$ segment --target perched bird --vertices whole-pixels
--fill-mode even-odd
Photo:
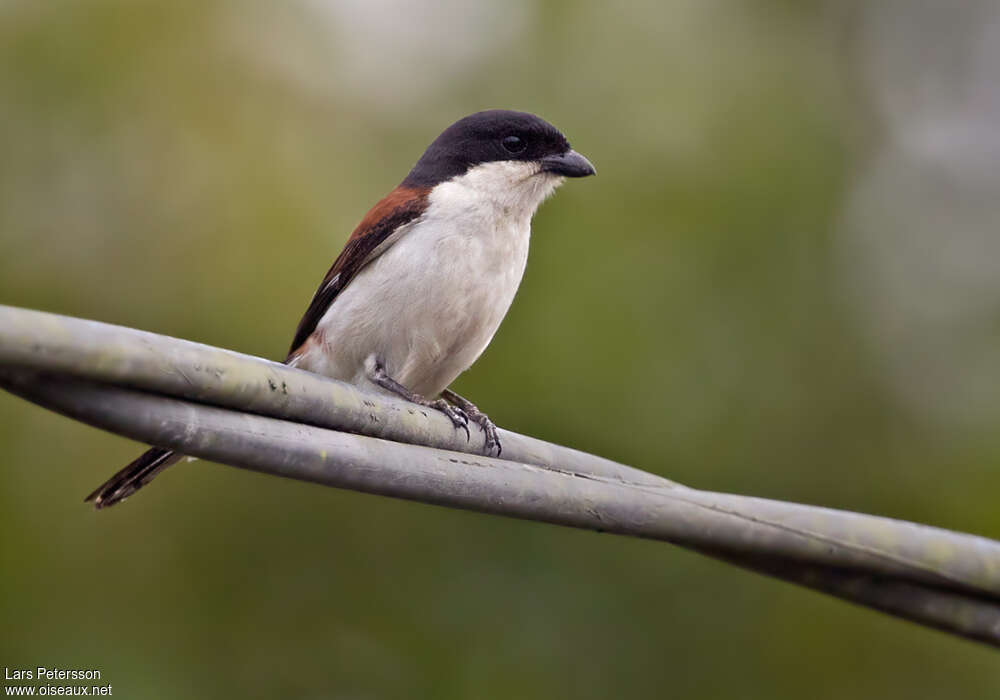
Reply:
[[[591,162],[572,149],[560,130],[531,113],[490,109],[458,120],[437,137],[402,182],[366,214],[324,278],[298,326],[285,362],[289,365],[390,394],[442,411],[467,434],[470,419],[485,431],[487,452],[501,452],[495,424],[473,404],[447,388],[487,347],[510,306],[522,278],[528,254],[531,218],[542,201],[567,178],[595,175]],[[183,456],[173,451],[152,447],[86,497],[99,509],[121,502]]]

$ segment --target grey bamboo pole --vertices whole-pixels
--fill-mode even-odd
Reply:
[[[0,305],[0,365],[31,368],[166,394],[245,411],[408,443],[482,454],[485,438],[478,426],[470,425],[471,441],[440,412],[384,396],[361,392],[356,387],[260,358],[184,340],[95,321]],[[528,463],[614,477],[654,486],[669,486],[674,483],[646,472],[561,446],[502,430],[503,457]]]
[[[229,396],[243,393],[255,412],[287,417],[313,400],[323,402],[324,391],[353,391],[370,417],[359,420],[349,401],[342,410],[368,431],[410,431],[427,442],[457,441],[450,422],[393,401],[400,415],[384,414],[386,401],[319,377],[233,353],[147,333],[0,306],[0,384],[33,401],[114,432],[195,455],[269,473],[426,502],[674,542],[743,566],[979,641],[1000,645],[1000,542],[877,517],[726,494],[705,493],[572,450],[524,438],[511,443],[556,463],[531,464],[522,459],[496,459],[375,439],[168,398],[162,394],[241,405]],[[342,419],[329,409],[311,422]],[[38,370],[62,373],[58,378],[39,376]],[[557,464],[564,452],[572,468]],[[301,382],[305,399],[296,401]],[[469,448],[463,434],[457,446]]]
[[[684,502],[678,503],[660,491],[606,477],[586,477],[558,470],[363,437],[64,377],[53,378],[22,371],[0,370],[0,385],[53,410],[133,438],[182,450],[189,454],[271,474],[377,494],[612,533],[664,540],[687,546],[714,557],[967,638],[1000,646],[1000,601],[994,596],[915,583],[904,576],[888,576],[865,571],[864,563],[856,570],[813,565],[806,560],[770,555],[767,542],[742,542],[738,532],[744,523],[719,521],[710,529],[701,529],[704,514]],[[785,534],[780,530],[769,534],[780,539]],[[909,525],[888,520],[887,525]]]

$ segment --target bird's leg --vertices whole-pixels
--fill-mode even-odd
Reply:
[[[485,450],[488,455],[495,449],[498,458],[502,450],[497,431],[497,427],[493,421],[473,403],[449,389],[445,389],[441,394],[445,399],[462,410],[468,419],[480,426],[485,434]]]
[[[447,415],[452,422],[454,427],[464,429],[469,440],[471,436],[468,426],[468,418],[463,410],[459,407],[455,406],[441,398],[430,400],[412,391],[389,376],[381,362],[376,361],[367,373],[368,378],[377,385],[413,403],[438,410]]]

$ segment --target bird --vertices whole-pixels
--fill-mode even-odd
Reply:
[[[321,282],[296,329],[285,364],[441,411],[470,439],[469,421],[482,427],[487,455],[503,453],[496,426],[476,405],[447,387],[476,361],[490,343],[512,303],[526,268],[532,217],[541,203],[567,179],[597,174],[591,161],[573,149],[560,130],[533,113],[495,109],[473,113],[449,125],[429,146],[403,180],[364,215]],[[153,447],[115,474],[85,499],[100,510],[125,500],[184,455],[165,448]]]

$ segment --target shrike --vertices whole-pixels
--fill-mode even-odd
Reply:
[[[512,303],[526,266],[532,217],[539,205],[567,178],[596,174],[589,160],[572,149],[560,130],[533,114],[492,109],[472,114],[451,125],[430,145],[404,180],[366,214],[322,281],[299,324],[285,361],[289,365],[399,397],[444,412],[466,436],[470,419],[484,430],[487,452],[501,452],[495,424],[473,404],[447,388],[487,347]],[[128,497],[183,456],[156,446],[141,455],[87,497],[100,510]]]

